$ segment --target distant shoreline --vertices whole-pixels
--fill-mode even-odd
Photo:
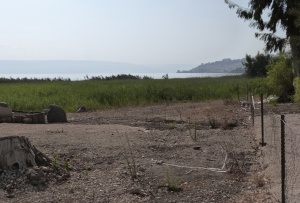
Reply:
[[[81,74],[66,74],[58,73],[56,74],[0,74],[0,78],[11,78],[15,79],[19,78],[20,79],[24,78],[33,79],[35,78],[40,79],[46,78],[55,79],[53,78],[69,79],[72,81],[78,81],[85,80],[87,76],[90,78],[92,77],[96,77],[103,76],[103,77],[115,75],[116,76],[123,73],[100,74],[102,73]],[[238,73],[128,73],[128,74],[136,76],[144,77],[145,76],[155,79],[161,79],[165,76],[168,75],[169,80],[170,79],[181,78],[193,78],[216,77],[229,76],[242,75]]]

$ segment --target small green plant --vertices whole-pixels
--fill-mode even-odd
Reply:
[[[180,119],[181,122],[182,120],[182,113],[181,109],[176,108],[178,109],[175,110],[179,113]]]
[[[166,186],[170,192],[171,191],[178,192],[182,190],[182,188],[180,186],[180,181],[172,175],[170,173],[168,169],[166,169],[165,172],[165,182]]]
[[[68,174],[70,171],[70,166],[68,161],[66,159],[65,162],[65,169]]]
[[[88,180],[89,178],[89,174],[88,169],[84,169],[82,172],[85,180]]]
[[[64,161],[61,159],[60,159],[58,154],[54,152],[53,151],[52,156],[53,158],[51,164],[54,168],[64,168],[67,173],[71,172],[70,171],[70,165],[68,160],[64,160]]]
[[[227,130],[229,130],[233,128],[238,126],[238,120],[234,119],[227,120],[229,119],[225,118],[224,121],[224,125],[223,123],[222,129]]]
[[[137,171],[138,171],[135,159],[133,155],[132,147],[130,143],[130,141],[126,133],[125,136],[127,145],[127,149],[125,146],[125,157],[127,164],[128,169],[132,179],[138,178],[137,177]]]
[[[189,130],[191,139],[195,142],[199,141],[198,140],[197,129],[197,125],[195,121],[194,123],[194,128],[193,128],[190,126],[189,125],[190,129]]]
[[[216,129],[220,127],[220,124],[218,120],[213,116],[208,116],[208,123],[211,129]]]
[[[53,167],[58,168],[60,163],[59,160],[58,156],[54,151],[52,154],[53,159],[51,163]]]

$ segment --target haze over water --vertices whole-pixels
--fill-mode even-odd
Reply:
[[[33,0],[14,0],[12,1],[3,1],[0,8],[0,47],[0,60],[46,60],[60,60],[97,61],[119,63],[136,64],[134,70],[129,70],[124,66],[117,71],[94,70],[84,67],[87,74],[94,73],[108,74],[124,73],[174,73],[178,70],[189,70],[200,64],[227,58],[237,59],[242,58],[247,54],[255,55],[259,51],[263,51],[264,43],[254,37],[256,31],[241,19],[222,1],[176,0],[134,0],[126,1],[92,0],[45,0],[41,1]],[[36,68],[21,66],[17,69],[11,69],[6,66],[0,66],[0,74],[19,74],[40,73],[41,66]],[[55,71],[55,66],[45,67],[47,74],[66,73],[71,72]],[[237,2],[242,6],[247,6],[248,0],[241,0]],[[165,66],[157,67],[161,64],[173,64],[172,70]],[[72,67],[73,74],[77,74],[76,67]]]

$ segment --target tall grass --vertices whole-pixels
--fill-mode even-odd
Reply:
[[[232,77],[210,78],[165,79],[155,80],[101,80],[97,81],[93,80],[77,81],[21,82],[7,83],[0,84],[0,101],[7,102],[14,110],[24,110],[39,111],[45,108],[48,108],[49,104],[55,104],[59,105],[69,112],[75,111],[79,105],[84,105],[89,109],[102,109],[116,107],[130,106],[159,103],[171,102],[206,101],[220,99],[236,99],[238,94],[242,95],[247,93],[247,87],[254,93],[260,93],[264,85],[264,81],[259,79],[249,79],[238,76]]]

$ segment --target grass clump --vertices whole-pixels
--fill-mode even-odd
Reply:
[[[169,191],[177,192],[182,191],[182,189],[180,185],[180,181],[177,178],[170,174],[170,173],[168,169],[166,169],[165,172],[165,182],[166,186]]]
[[[197,142],[198,142],[199,138],[197,134],[197,125],[195,121],[193,124],[193,128],[194,127],[193,129],[191,125],[189,127],[190,138],[191,136],[192,141]]]
[[[131,176],[132,179],[136,179],[138,175],[138,169],[136,163],[136,161],[134,157],[132,147],[129,139],[127,134],[125,134],[126,141],[127,145],[128,146],[123,148],[125,148],[125,157],[127,165],[127,167]]]
[[[216,129],[220,127],[221,125],[217,118],[211,115],[209,115],[208,118],[208,123],[211,129]]]

